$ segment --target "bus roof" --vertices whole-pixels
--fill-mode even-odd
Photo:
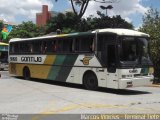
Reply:
[[[10,42],[22,41],[29,40],[44,39],[48,38],[49,40],[49,38],[64,37],[78,36],[85,35],[90,35],[96,33],[96,32],[101,33],[105,33],[114,34],[128,36],[136,36],[149,37],[149,35],[138,31],[127,29],[111,28],[107,28],[105,29],[98,29],[93,31],[87,32],[81,32],[66,34],[53,35],[45,36],[30,38],[21,38],[23,39],[19,38],[15,38],[10,40]]]
[[[114,28],[116,29],[112,28],[108,28],[106,29],[101,29],[93,31],[94,32],[98,31],[100,33],[104,33],[102,32],[108,33],[117,34],[118,35],[131,36],[142,36],[149,37],[149,34],[148,34],[134,30],[126,29]]]
[[[0,46],[3,45],[4,46],[8,46],[9,44],[1,42],[0,41]]]
[[[23,39],[19,38],[14,38],[9,41],[10,42],[23,41],[29,40],[33,40],[46,39],[55,38],[68,37],[77,36],[90,35],[95,33],[89,32],[78,32],[76,33],[65,34],[51,35],[38,37],[28,38],[21,38]]]

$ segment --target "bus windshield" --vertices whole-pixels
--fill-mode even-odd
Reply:
[[[121,47],[120,54],[120,61],[124,61],[125,62],[129,61],[129,62],[133,61],[137,62],[136,61],[138,62],[139,61],[143,62],[141,61],[149,61],[147,60],[151,61],[149,60],[148,47],[148,42],[146,38],[138,37],[122,37],[121,42],[120,49]]]

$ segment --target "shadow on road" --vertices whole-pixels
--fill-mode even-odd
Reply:
[[[103,88],[99,87],[101,88],[97,88],[99,89],[95,91],[98,92],[110,93],[120,95],[134,95],[149,94],[153,94],[150,92],[136,90],[122,89],[117,89]],[[88,90],[85,89],[83,85],[70,83],[63,82],[57,81],[48,80],[38,79],[33,78],[29,80],[26,81],[29,81],[43,83],[52,85],[56,85],[66,87],[72,88],[81,89],[88,91]],[[21,77],[15,77],[22,80],[25,80]],[[137,88],[138,90],[138,87]]]
[[[134,95],[147,94],[153,94],[150,92],[142,91],[136,90],[122,89],[116,89],[104,88],[100,88],[99,91],[104,92],[116,94],[121,95]],[[137,88],[138,90],[138,87]]]

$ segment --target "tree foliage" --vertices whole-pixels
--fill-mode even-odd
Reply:
[[[61,13],[57,15],[57,16],[53,18],[48,22],[46,27],[47,33],[54,32],[58,29],[61,29],[63,33],[78,32],[82,32],[95,29],[110,28],[126,28],[133,29],[133,25],[129,23],[123,19],[118,15],[111,18],[107,16],[106,16],[100,12],[97,12],[99,16],[100,17],[95,17],[91,16],[85,19],[86,18],[80,18],[82,19],[78,20],[75,14],[71,12],[67,12],[69,13],[63,14]]]
[[[91,24],[90,25],[90,27],[89,25],[90,29],[95,29],[110,28],[124,28],[133,29],[133,25],[129,23],[123,19],[122,19],[120,15],[118,15],[111,17],[106,16],[99,11],[97,11],[97,13],[100,17],[91,18],[87,18],[87,23]]]
[[[52,18],[50,19],[52,20],[49,20],[46,26],[46,33],[55,32],[56,32],[57,29],[59,29],[66,33],[70,32],[74,32],[75,30],[75,25],[76,25],[78,21],[75,15],[71,12],[67,12],[66,14],[60,13],[56,16]]]
[[[148,11],[143,18],[143,24],[141,28],[140,27],[140,31],[147,33],[150,35],[150,47],[151,57],[154,64],[155,73],[155,77],[159,77],[160,79],[160,54],[159,56],[160,50],[160,12],[158,10],[150,8],[152,9],[148,10]],[[159,81],[154,81],[157,82]]]
[[[13,30],[11,32],[8,37],[8,40],[12,38],[27,38],[39,36],[44,35],[45,31],[46,30],[42,27],[39,27],[31,21],[27,21],[29,22],[22,22],[24,23],[17,25],[19,26],[13,26]]]
[[[2,31],[3,27],[3,23],[4,22],[0,21],[0,33]]]
[[[1,32],[3,28],[3,23],[4,22],[0,21],[0,41],[2,39]]]

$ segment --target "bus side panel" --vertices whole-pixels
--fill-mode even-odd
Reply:
[[[18,65],[17,62],[11,63],[10,62],[10,66],[9,68],[10,74],[13,74],[19,76],[23,76],[23,71],[24,67],[28,67],[30,71],[30,76],[33,78],[47,79],[48,75],[52,65],[53,65],[54,61],[56,57],[56,55],[48,55],[45,57],[41,57],[44,58],[44,62],[40,63],[42,64],[30,63],[24,63],[21,61],[20,61],[22,56],[16,57],[18,58],[18,62],[20,62]],[[26,56],[28,56],[27,54]]]
[[[16,63],[12,64],[11,63],[12,68],[10,68],[10,73],[15,75],[18,76],[23,76],[23,71],[24,67],[28,67],[30,71],[30,76],[33,78],[47,79],[48,74],[50,70],[51,66],[47,65],[46,67],[46,65],[42,65],[30,64],[14,64]],[[14,65],[15,67],[12,66]]]
[[[30,65],[27,67],[29,67],[32,79],[33,78],[38,78],[43,79],[47,79],[48,74],[51,68],[51,66],[49,65]]]
[[[71,70],[72,69],[75,62],[78,56],[79,55],[57,55],[53,65],[50,70],[49,74],[48,75],[48,79],[53,80],[66,82],[67,78],[68,77]]]
[[[83,76],[86,71],[91,71],[97,76],[98,84],[101,87],[106,87],[106,73],[105,75],[106,70],[102,68],[101,67],[100,63],[99,62],[95,56],[96,55],[89,55],[91,56],[85,55],[79,55],[76,61],[74,66],[71,71],[67,79],[67,82],[81,84],[83,83]]]
[[[29,68],[31,77],[34,78],[46,79],[73,83],[82,84],[83,78],[84,73],[89,70],[93,72],[97,77],[99,85],[99,86],[104,87],[106,87],[107,79],[105,72],[108,71],[101,67],[101,66],[95,55],[47,55],[44,61],[44,63],[40,64],[26,64],[22,63],[18,64],[14,63],[11,64],[11,72],[9,72],[18,76],[23,76],[23,69],[26,65]]]
[[[67,80],[67,82],[79,84],[83,84],[83,76],[86,71],[91,71],[96,75],[98,82],[98,86],[101,87],[106,87],[107,83],[107,81],[106,77],[105,72],[97,71],[97,68],[93,68],[81,67],[74,67],[71,71],[71,72],[68,77]]]
[[[16,63],[10,63],[9,66],[9,73],[15,75],[16,75]]]
[[[17,64],[16,62],[14,63],[10,63],[10,73],[19,76],[23,76],[23,71],[24,67],[28,67],[29,68],[31,77],[34,78],[46,79],[53,80],[61,81],[65,82],[78,56],[79,55],[47,55],[47,56],[43,58],[45,58],[44,63],[39,64],[33,63],[21,63]],[[19,58],[21,57],[20,55]]]

